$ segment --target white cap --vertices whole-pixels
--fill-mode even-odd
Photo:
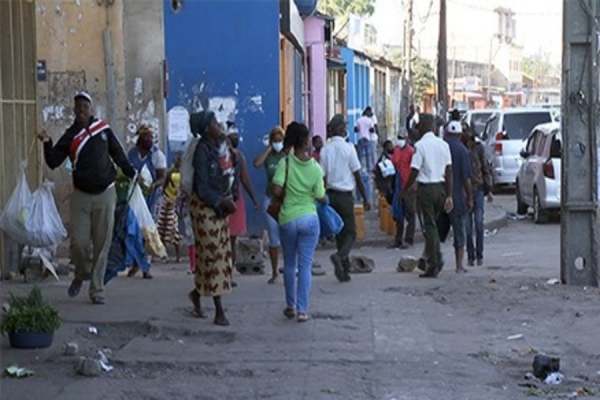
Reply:
[[[461,134],[462,132],[462,126],[460,122],[458,121],[452,121],[448,124],[447,129],[449,133],[457,134]]]
[[[78,100],[76,99],[81,98],[85,99],[91,103],[89,104],[93,104],[93,101],[91,96],[86,92],[81,91],[83,92],[79,92],[74,96],[74,100]]]

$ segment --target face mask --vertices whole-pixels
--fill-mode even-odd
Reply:
[[[398,146],[402,148],[406,146],[406,142],[407,143],[405,139],[399,139],[398,142]]]
[[[283,142],[275,142],[271,144],[273,145],[272,146],[273,150],[277,153],[281,152],[283,149]]]

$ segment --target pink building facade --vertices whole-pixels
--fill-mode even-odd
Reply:
[[[327,110],[327,55],[330,39],[328,36],[332,22],[331,18],[317,13],[304,19],[306,54],[308,101],[307,117],[313,135],[318,135],[326,138]]]

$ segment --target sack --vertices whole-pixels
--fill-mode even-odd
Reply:
[[[134,214],[143,234],[145,241],[146,250],[159,258],[163,258],[167,256],[165,247],[161,240],[157,227],[153,219],[143,195],[141,189],[137,183],[130,198],[129,205]]]
[[[340,233],[344,225],[343,221],[340,215],[328,204],[324,204],[317,201],[317,213],[319,218],[320,228],[320,238],[329,237]]]
[[[45,247],[57,244],[67,237],[67,232],[63,224],[52,194],[53,182],[46,181],[32,194],[29,213],[25,226],[29,236],[28,244],[35,247]]]
[[[288,159],[286,156],[285,161],[286,164],[285,169],[285,176],[283,186],[283,190],[280,196],[273,196],[271,199],[269,204],[267,208],[267,214],[272,217],[275,221],[279,222],[279,216],[285,197],[285,188],[286,188],[289,165]]]
[[[47,247],[55,245],[67,237],[67,232],[62,222],[51,191],[53,184],[47,181],[35,191],[32,195],[28,186],[25,170],[28,164],[24,161],[21,165],[16,187],[0,217],[0,228],[17,243],[34,247]]]
[[[190,139],[188,143],[184,154],[182,158],[182,162],[180,168],[181,179],[180,182],[180,190],[188,195],[192,194],[193,187],[194,173],[193,160],[196,148],[198,143],[200,139],[199,137],[195,137]]]

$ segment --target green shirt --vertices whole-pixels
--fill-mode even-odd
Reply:
[[[288,156],[288,165],[287,182],[286,179],[286,162],[283,161],[278,164],[272,183],[285,187],[285,198],[279,216],[279,224],[282,225],[304,216],[317,213],[316,209],[315,200],[325,196],[325,189],[322,169],[314,159],[306,161],[301,161],[293,155]]]
[[[266,169],[267,181],[266,196],[270,198],[274,195],[273,194],[271,188],[271,184],[277,168],[279,161],[285,157],[285,153],[282,151],[278,153],[271,152],[265,160],[264,165],[265,171]]]

